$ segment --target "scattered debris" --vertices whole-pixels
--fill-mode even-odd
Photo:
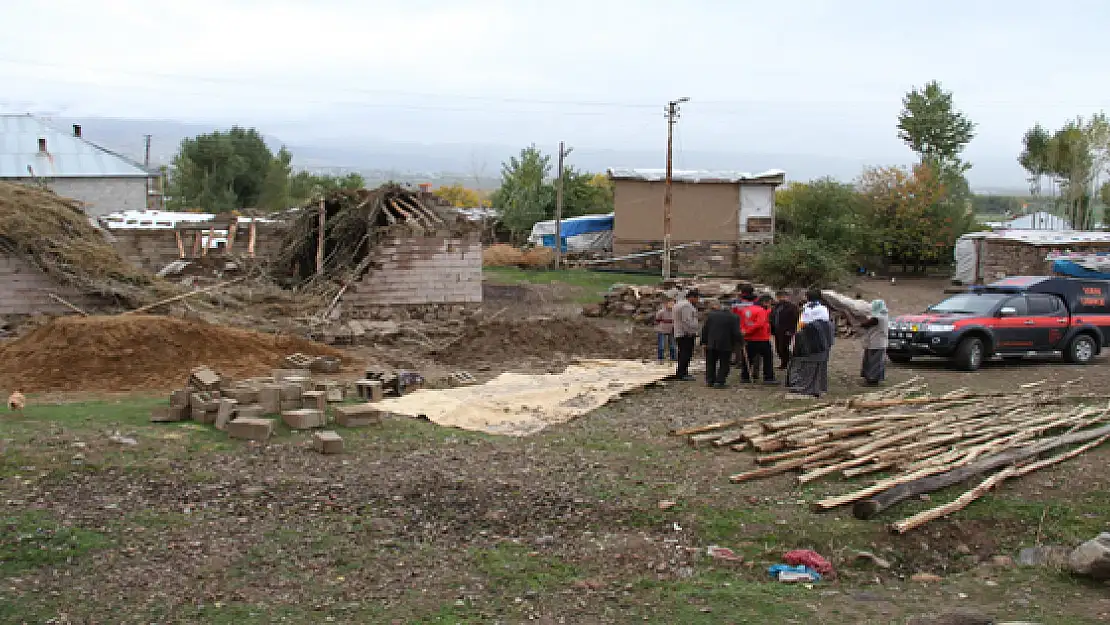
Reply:
[[[821,575],[816,571],[806,566],[802,565],[795,566],[784,564],[777,564],[768,568],[768,572],[772,578],[784,583],[817,582],[821,580]]]
[[[911,576],[911,581],[922,583],[938,583],[944,579],[937,575],[929,573],[917,573]]]
[[[887,569],[891,568],[891,563],[887,560],[876,555],[870,552],[863,551],[856,554],[857,560],[866,560],[883,569]]]
[[[1072,572],[1077,575],[1088,577],[1097,580],[1110,580],[1110,532],[1104,532],[1097,537],[1086,542],[1077,547],[1071,554],[1069,558],[1069,565]]]
[[[830,562],[822,556],[814,551],[806,549],[800,550],[793,550],[784,554],[783,560],[788,564],[796,566],[802,565],[816,571],[824,577],[835,578],[835,572],[834,568]]]
[[[665,511],[670,509],[677,505],[676,502],[668,500],[663,500],[658,502],[658,508]]]
[[[707,548],[707,555],[715,559],[733,562],[743,562],[743,557],[737,554],[731,549],[714,545],[712,545]]]

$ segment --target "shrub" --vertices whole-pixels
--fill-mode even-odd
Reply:
[[[788,238],[768,248],[757,257],[754,268],[755,277],[760,281],[777,287],[820,288],[831,286],[846,277],[847,258],[842,251],[833,248],[822,242],[803,237]]]

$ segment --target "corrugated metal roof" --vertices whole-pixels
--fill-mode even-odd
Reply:
[[[111,213],[100,218],[108,229],[172,229],[179,223],[196,223],[214,220],[218,215],[206,213],[191,213],[155,210],[131,210]],[[245,217],[239,216],[236,221],[241,224],[250,222],[267,223],[275,223],[274,219]]]
[[[72,129],[59,129],[40,119],[30,115],[0,115],[0,178],[26,178],[32,176],[50,178],[150,177],[152,173],[147,171],[140,165],[125,157],[84,139],[73,136]],[[46,153],[39,152],[40,139],[46,139]]]
[[[757,174],[736,171],[672,170],[672,180],[676,182],[699,183],[727,183],[754,182],[782,184],[785,180],[786,171],[777,169],[773,169]],[[620,180],[634,180],[654,182],[665,180],[666,173],[665,169],[609,168],[607,173],[611,179]]]
[[[994,232],[976,232],[963,235],[960,239],[982,239],[1012,241],[1025,243],[1037,246],[1053,246],[1097,242],[1110,242],[1110,232],[1088,231],[1021,230],[1003,230]]]

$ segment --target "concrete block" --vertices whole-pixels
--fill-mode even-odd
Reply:
[[[303,407],[306,408],[319,410],[323,412],[327,407],[327,395],[325,391],[310,390],[303,393],[302,397]]]
[[[321,411],[313,409],[296,409],[282,412],[282,421],[292,429],[310,429],[326,426],[325,414]]]
[[[295,399],[291,400],[282,400],[280,403],[280,412],[283,412],[291,410],[297,410],[303,408],[303,403],[302,399]]]
[[[334,410],[335,414],[335,422],[344,427],[363,427],[371,425],[381,425],[383,417],[388,416],[388,413],[379,409],[372,404],[354,404],[350,405],[335,406]]]
[[[344,388],[336,381],[330,380],[315,383],[315,390],[325,392],[328,403],[338,403],[344,401]]]
[[[172,393],[170,400],[171,407],[188,408],[190,403],[190,393],[186,390],[177,390]]]
[[[275,382],[282,382],[290,378],[294,378],[311,377],[311,371],[307,368],[299,368],[297,369],[274,369],[272,372],[272,376]]]
[[[313,448],[318,452],[324,454],[339,454],[343,452],[344,446],[343,440],[335,431],[323,431],[314,433],[313,438]]]
[[[282,386],[278,384],[265,384],[259,390],[259,394],[258,403],[263,407],[265,414],[280,414],[281,410],[281,398]]]
[[[232,399],[242,405],[259,403],[259,389],[255,387],[243,386],[240,386],[228,389],[223,393],[224,398]]]
[[[384,395],[384,388],[381,380],[373,379],[364,379],[355,381],[355,384],[359,398],[367,401],[374,402],[381,401]]]
[[[284,383],[295,383],[300,385],[301,392],[313,390],[314,388],[314,382],[310,376],[296,376],[294,377],[289,377],[285,378]]]
[[[281,383],[281,401],[294,400],[300,401],[304,389],[301,383],[287,380]]]
[[[202,408],[192,408],[191,413],[192,419],[197,422],[203,424],[213,424],[215,421],[216,412],[208,411]]]
[[[246,405],[237,405],[235,413],[235,418],[261,418],[266,414],[264,408],[259,404],[250,404]]]
[[[214,423],[216,428],[220,430],[226,430],[228,424],[235,415],[238,402],[233,399],[220,399],[219,406]]]
[[[151,418],[151,422],[177,422],[185,420],[188,414],[188,409],[184,407],[177,407],[171,406],[158,407],[152,410]]]
[[[230,437],[240,439],[259,441],[266,441],[273,434],[273,420],[269,419],[247,418],[238,418],[229,422],[227,431]]]
[[[214,390],[219,387],[220,381],[220,376],[208,366],[201,366],[192,369],[189,379],[190,384],[201,390]]]

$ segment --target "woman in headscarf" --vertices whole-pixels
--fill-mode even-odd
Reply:
[[[802,308],[798,331],[794,338],[794,351],[788,375],[788,397],[794,398],[807,397],[819,397],[828,391],[828,360],[834,340],[834,332],[828,309],[822,304],[820,291],[812,290],[806,293],[807,302]]]
[[[864,347],[861,374],[867,385],[876,386],[885,379],[885,354],[888,344],[889,314],[885,301],[878,299],[871,301],[871,316],[861,326],[866,329],[863,337]]]

